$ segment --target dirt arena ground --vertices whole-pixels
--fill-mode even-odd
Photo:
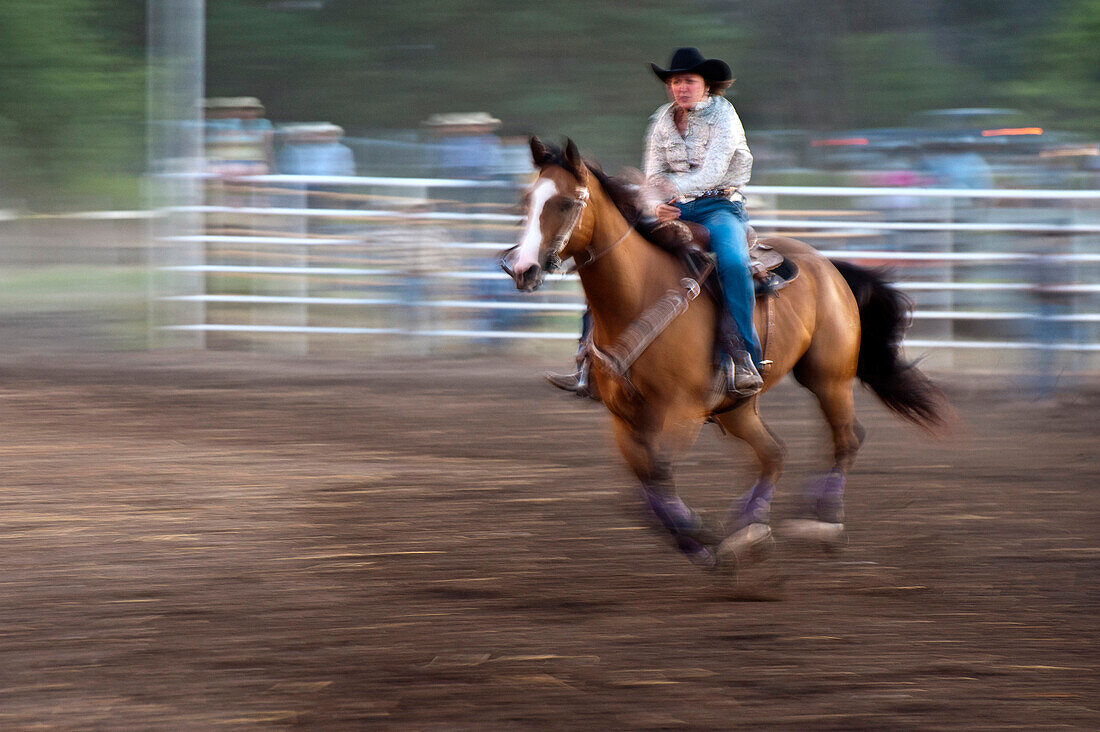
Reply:
[[[746,602],[723,580],[693,568],[643,525],[600,407],[556,393],[538,378],[552,363],[532,357],[363,363],[240,356],[160,353],[0,358],[0,543],[0,729],[167,729],[274,728],[447,730],[456,729],[1100,729],[1097,639],[1100,476],[1096,450],[1100,390],[1079,391],[1039,405],[1003,379],[946,380],[963,425],[948,440],[929,440],[862,394],[858,411],[870,434],[848,488],[850,546],[836,554],[801,553],[781,543],[772,567],[786,582],[781,599]],[[788,383],[764,398],[766,418],[791,451],[774,510],[776,521],[794,512],[799,483],[825,460],[825,432],[807,395]],[[710,427],[677,473],[684,497],[716,516],[751,480],[747,456]]]

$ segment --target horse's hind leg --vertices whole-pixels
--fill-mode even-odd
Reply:
[[[827,543],[842,542],[844,517],[843,496],[847,473],[853,462],[864,437],[864,430],[855,418],[852,379],[838,377],[828,378],[812,372],[810,368],[796,368],[794,376],[814,394],[831,430],[834,446],[833,466],[829,472],[810,481],[805,490],[808,513],[812,516],[811,523],[801,522],[792,527],[797,532],[816,536]]]
[[[785,450],[758,415],[755,403],[745,405],[718,418],[722,426],[732,435],[745,441],[754,452],[760,465],[760,473],[750,490],[732,504],[727,522],[728,537],[719,547],[719,562],[725,562],[731,560],[739,564],[748,560],[760,558],[771,545],[770,506],[775,485],[782,470]]]

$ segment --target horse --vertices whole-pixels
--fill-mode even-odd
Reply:
[[[566,260],[572,259],[592,315],[592,378],[610,415],[617,447],[641,485],[643,497],[652,514],[688,559],[707,568],[734,567],[764,558],[774,544],[770,523],[770,502],[784,463],[784,448],[761,419],[757,395],[746,399],[726,394],[712,356],[719,304],[711,297],[701,297],[684,259],[656,244],[639,231],[630,187],[583,159],[572,139],[561,149],[531,137],[530,148],[538,174],[524,196],[525,217],[519,242],[501,256],[501,264],[521,291],[533,291]],[[763,394],[789,373],[815,396],[833,437],[832,469],[810,481],[805,493],[809,517],[798,522],[801,533],[826,543],[843,541],[843,495],[846,477],[865,435],[854,413],[853,382],[861,379],[891,411],[932,432],[945,425],[948,408],[941,391],[913,364],[902,359],[899,345],[908,321],[910,302],[878,273],[845,262],[831,261],[800,240],[771,236],[761,241],[797,266],[799,275],[775,295],[758,297],[754,315],[765,358]],[[677,495],[671,467],[694,442],[707,419],[751,447],[760,469],[748,492],[733,502],[724,530],[715,532]],[[666,316],[654,327],[654,313],[664,301]],[[622,359],[628,343],[633,345],[630,359]]]

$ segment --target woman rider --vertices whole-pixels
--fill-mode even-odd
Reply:
[[[671,102],[656,110],[647,134],[644,167],[646,178],[644,209],[661,223],[678,219],[703,225],[710,233],[710,248],[717,258],[717,271],[723,287],[725,303],[740,337],[740,347],[730,345],[726,363],[729,392],[746,397],[758,392],[763,384],[758,370],[762,356],[753,322],[754,292],[746,238],[748,224],[743,189],[749,180],[753,160],[742,125],[732,105],[721,95],[733,82],[729,66],[721,60],[704,58],[696,48],[686,47],[675,50],[667,70],[651,63],[652,70],[665,84]],[[588,363],[583,361],[577,374],[547,377],[554,386],[582,394],[588,394]]]

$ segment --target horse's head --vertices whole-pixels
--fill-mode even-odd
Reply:
[[[533,291],[542,284],[547,273],[554,273],[560,266],[562,261],[585,246],[575,234],[588,228],[583,224],[589,197],[587,184],[589,172],[574,143],[569,139],[565,151],[544,144],[536,137],[532,137],[530,143],[533,159],[539,174],[524,196],[524,215],[523,230],[519,242],[501,257],[501,266],[514,280],[518,290]]]

